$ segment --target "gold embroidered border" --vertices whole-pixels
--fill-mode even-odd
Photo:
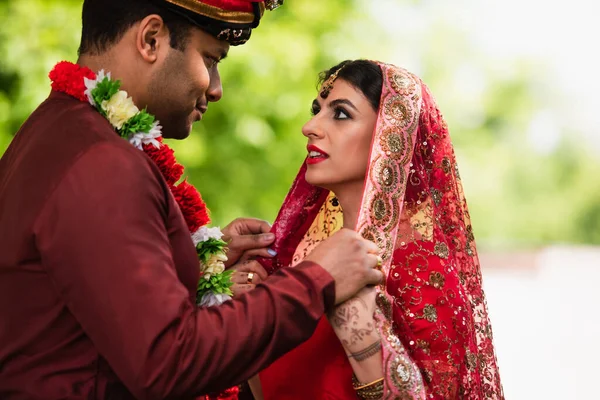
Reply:
[[[254,20],[254,14],[250,12],[232,11],[224,10],[214,6],[208,5],[197,0],[164,0],[170,3],[186,9],[193,12],[207,17],[225,22],[237,24],[251,24]],[[260,2],[260,11],[261,17],[264,12],[264,4]]]
[[[406,189],[407,179],[413,152],[413,137],[416,137],[421,104],[421,87],[418,80],[407,71],[403,69],[380,64],[384,77],[381,102],[366,181],[357,227],[362,236],[375,242],[380,249],[383,261],[382,270],[387,278],[390,274],[393,251],[397,235],[402,204]],[[386,290],[385,283],[378,286],[376,317],[377,324],[382,340],[382,348],[386,377],[384,398],[424,398],[424,389],[421,373],[416,365],[409,358],[406,350],[391,328],[393,322],[392,307],[394,299]],[[405,92],[401,95],[395,92],[395,86],[400,86]],[[390,142],[389,137],[394,134],[399,136]]]

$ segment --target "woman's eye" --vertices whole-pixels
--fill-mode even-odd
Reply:
[[[319,113],[320,109],[319,107],[313,107],[315,106],[311,107],[310,114],[313,116],[317,115]]]
[[[338,120],[345,119],[349,119],[350,117],[348,113],[343,109],[342,108],[338,108],[334,110],[334,119],[340,119]]]

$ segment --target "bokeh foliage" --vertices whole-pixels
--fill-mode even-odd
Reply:
[[[417,37],[400,28],[394,35],[380,24],[368,7],[369,0],[323,1],[287,1],[284,7],[266,16],[247,45],[234,48],[221,67],[225,95],[220,102],[209,106],[209,112],[187,140],[173,144],[191,182],[197,186],[210,206],[215,224],[225,224],[237,216],[254,216],[272,221],[305,154],[306,141],[299,131],[308,118],[310,105],[316,93],[316,75],[344,58],[371,58],[394,62],[411,68],[428,83],[449,123],[455,144],[464,185],[480,245],[507,247],[545,244],[555,242],[600,243],[600,166],[597,155],[578,139],[578,133],[561,126],[561,142],[549,151],[542,151],[527,134],[535,115],[561,107],[551,100],[561,95],[547,86],[543,69],[530,59],[490,60],[478,53],[469,38],[457,27],[443,20],[436,21]],[[50,91],[47,73],[56,61],[63,59],[74,61],[79,40],[81,0],[0,0],[0,155],[22,122]],[[413,18],[425,15],[418,1],[404,1]]]

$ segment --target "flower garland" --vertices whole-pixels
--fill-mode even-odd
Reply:
[[[121,81],[111,79],[110,73],[106,73],[102,70],[97,74],[88,68],[62,60],[57,64],[49,74],[53,90],[65,93],[90,104],[108,120],[118,134],[137,148],[145,152],[159,168],[169,187],[183,215],[192,237],[198,255],[201,275],[197,288],[197,303],[201,306],[217,305],[231,299],[232,271],[225,271],[227,243],[222,240],[223,235],[219,228],[210,228],[206,226],[210,221],[208,209],[196,188],[185,180],[179,183],[184,171],[183,166],[176,161],[173,150],[162,141],[161,127],[155,117],[144,110],[139,110],[125,91],[120,90]]]

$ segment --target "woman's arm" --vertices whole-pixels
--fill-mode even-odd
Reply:
[[[361,382],[371,382],[383,377],[383,369],[380,337],[373,316],[375,309],[375,288],[364,288],[359,294],[338,306],[327,316],[334,330],[345,350],[356,377]]]
[[[255,375],[255,376],[249,379],[248,382],[250,389],[255,400],[264,400],[264,396],[262,391],[262,387],[259,375]]]
[[[363,289],[359,294],[334,309],[328,316],[330,322],[345,350],[350,364],[354,372],[353,385],[357,395],[362,399],[379,399],[384,397],[384,372],[381,340],[374,317],[376,289],[372,287]]]
[[[345,350],[354,372],[354,387],[359,398],[364,399],[376,399],[383,398],[384,394],[398,396],[408,399],[426,399],[420,370],[410,358],[406,350],[385,321],[377,321],[375,315],[376,308],[375,301],[377,290],[373,287],[363,289],[358,295],[339,305],[328,314],[328,319]],[[382,340],[382,332],[385,336],[386,340]]]

